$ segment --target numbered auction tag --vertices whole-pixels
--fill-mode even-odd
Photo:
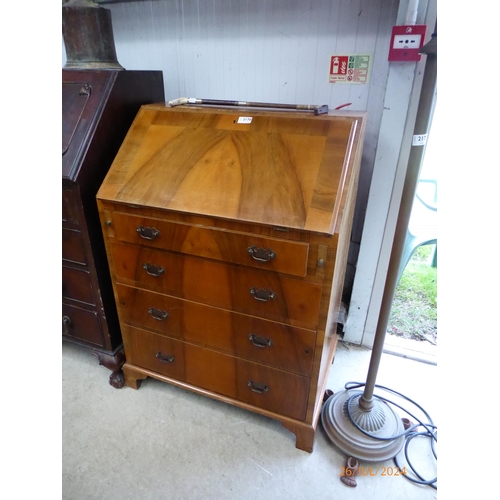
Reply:
[[[239,117],[238,119],[238,123],[243,124],[250,124],[252,121],[252,117]]]
[[[413,135],[412,144],[414,146],[422,146],[426,144],[427,138],[427,134],[422,134],[418,135]]]

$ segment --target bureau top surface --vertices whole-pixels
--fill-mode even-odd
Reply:
[[[189,106],[169,107],[163,104],[142,106],[97,195],[97,199],[159,209],[331,234],[335,230],[347,190],[347,181],[355,165],[358,150],[362,147],[363,113],[342,112],[317,116],[311,113],[282,112],[211,108]]]

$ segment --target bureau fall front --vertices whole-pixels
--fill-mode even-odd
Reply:
[[[158,104],[142,106],[96,196],[122,334],[126,360],[123,369],[127,386],[138,389],[141,380],[149,376],[273,418],[296,435],[296,447],[311,452],[327,379],[337,343],[336,327],[347,260],[365,122],[364,113],[341,112],[318,115],[300,112],[229,109]]]

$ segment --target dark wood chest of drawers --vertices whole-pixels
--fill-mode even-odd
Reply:
[[[364,113],[313,114],[149,105],[142,107],[98,193],[97,200],[123,336],[126,359],[123,369],[127,385],[135,388],[148,376],[275,418],[296,435],[296,447],[311,452],[328,375],[337,342],[336,327],[350,237],[364,129]]]
[[[164,95],[162,71],[62,70],[62,335],[63,339],[90,348],[102,364],[113,371],[109,381],[117,388],[124,384],[121,368],[124,362],[123,345],[95,198],[96,193],[141,105],[162,100]]]

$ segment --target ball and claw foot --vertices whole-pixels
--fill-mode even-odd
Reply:
[[[357,483],[355,478],[359,472],[359,463],[357,459],[353,457],[348,457],[345,468],[345,474],[340,477],[341,481],[346,485],[350,487],[356,487]]]
[[[119,371],[115,371],[110,375],[109,380],[109,384],[113,387],[118,389],[122,388],[125,384],[125,378],[122,370],[117,370]]]
[[[114,354],[110,354],[105,352],[95,350],[91,353],[98,359],[99,365],[101,365],[112,371],[112,373],[109,378],[109,384],[113,387],[118,389],[123,387],[125,384],[125,378],[123,373],[122,368],[125,362],[125,358],[123,348]]]

